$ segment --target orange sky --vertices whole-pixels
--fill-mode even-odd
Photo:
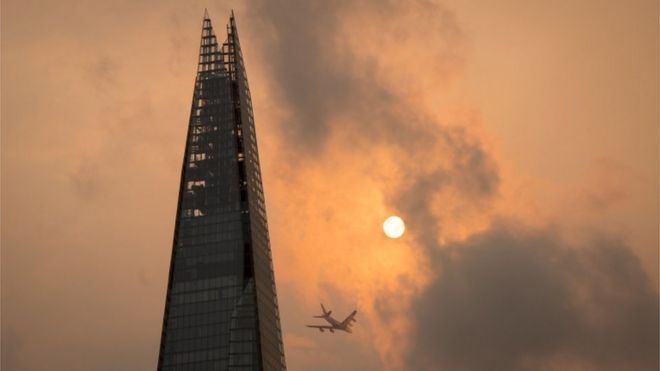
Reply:
[[[647,0],[620,2],[435,1],[377,2],[158,1],[81,2],[68,0],[49,3],[11,0],[2,2],[2,133],[2,368],[9,370],[144,370],[156,365],[181,163],[203,10],[207,7],[219,35],[234,8],[252,93],[287,361],[290,370],[382,370],[436,369],[475,370],[481,366],[459,358],[463,351],[475,353],[476,345],[464,344],[449,357],[438,359],[424,348],[454,328],[441,321],[452,309],[471,317],[474,292],[470,277],[490,277],[497,284],[504,270],[529,283],[513,301],[536,289],[534,275],[511,262],[531,262],[548,271],[538,282],[551,282],[571,304],[582,332],[558,336],[557,344],[521,349],[511,337],[502,351],[512,358],[482,358],[505,369],[580,370],[645,367],[650,364],[604,346],[567,351],[571,342],[605,333],[635,344],[653,323],[634,324],[621,320],[648,311],[647,298],[658,298],[658,3]],[[321,300],[340,316],[357,306],[359,313],[355,334],[330,336],[305,328]],[[408,231],[400,240],[388,240],[379,229],[385,217],[399,213],[407,222]],[[513,255],[507,261],[483,260],[489,250]],[[618,257],[611,262],[602,246],[612,246]],[[439,319],[424,332],[423,318]],[[539,309],[533,324],[550,317]],[[637,296],[618,295],[643,286]],[[492,314],[490,301],[476,303]],[[492,294],[509,288],[493,284]],[[491,339],[486,322],[482,339]],[[448,300],[467,306],[446,307]]]

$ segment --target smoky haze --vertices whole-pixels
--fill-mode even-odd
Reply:
[[[433,118],[425,116],[419,105],[409,105],[398,99],[402,93],[371,69],[374,65],[342,47],[342,37],[363,37],[359,25],[346,34],[339,32],[343,19],[363,13],[374,17],[404,16],[413,9],[426,5],[427,16],[434,19],[437,45],[443,45],[458,56],[448,60],[459,61],[464,38],[454,15],[441,5],[420,1],[401,5],[395,2],[361,2],[356,6],[340,1],[318,4],[295,0],[285,5],[253,0],[251,10],[261,22],[259,30],[270,35],[262,45],[271,62],[268,67],[279,101],[289,107],[290,114],[282,131],[287,145],[296,148],[307,155],[316,156],[338,125],[349,125],[355,146],[375,146],[382,141],[400,150],[403,181],[384,193],[392,210],[398,210],[415,229],[410,232],[428,259],[434,278],[411,302],[412,330],[403,369],[501,370],[618,369],[654,370],[658,368],[658,296],[654,285],[630,247],[618,237],[589,232],[585,246],[577,246],[563,239],[561,232],[553,228],[529,229],[519,222],[498,222],[463,242],[438,243],[445,222],[431,208],[434,198],[446,188],[477,210],[488,209],[498,195],[500,176],[496,161],[474,133],[439,122],[428,124]],[[421,155],[442,157],[446,159],[429,167],[419,167],[409,163]],[[375,299],[378,314],[389,319],[391,298],[379,297]],[[460,62],[450,68],[438,69],[444,81],[451,80],[461,69]],[[394,40],[403,45],[422,30],[413,26]],[[396,45],[383,46],[382,58],[396,58]],[[394,21],[391,30],[381,29],[382,33],[399,31]],[[401,63],[402,70],[415,65]]]
[[[657,2],[541,2],[387,1],[189,1],[47,2],[7,0],[2,3],[2,236],[2,370],[145,370],[156,366],[182,156],[194,77],[203,9],[207,6],[218,35],[234,7],[252,95],[287,364],[290,370],[616,370],[650,370],[658,367],[658,70]],[[304,327],[319,310],[320,301],[339,316],[358,308],[356,328],[352,335],[320,333]],[[380,224],[393,213],[406,220],[407,232],[398,241],[384,238]]]
[[[432,254],[431,260],[438,275],[413,302],[411,315],[415,319],[411,345],[406,360],[411,369],[494,370],[619,370],[623,369],[654,370],[658,368],[658,295],[636,257],[623,242],[611,237],[597,236],[586,246],[574,247],[562,242],[555,231],[519,231],[503,222],[488,231]]]

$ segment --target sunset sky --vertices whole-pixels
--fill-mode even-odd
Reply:
[[[659,155],[659,6],[657,1],[408,0],[78,1],[3,0],[1,8],[1,370],[147,370],[156,368],[181,168],[204,11],[206,7],[220,36],[234,8],[252,95],[288,370],[604,371],[658,369]],[[305,327],[320,310],[319,301],[340,317],[358,308],[354,334],[322,333]],[[406,232],[400,239],[388,239],[381,230],[384,219],[396,213],[406,221]]]

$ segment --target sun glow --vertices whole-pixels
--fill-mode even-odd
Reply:
[[[403,221],[400,217],[396,216],[389,216],[383,224],[383,230],[387,237],[394,239],[401,237],[405,231],[405,225]]]

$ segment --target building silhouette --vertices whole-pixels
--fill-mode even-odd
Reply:
[[[218,43],[209,16],[204,14],[198,67],[194,90],[182,170],[173,244],[158,364],[158,371],[247,370],[286,370],[280,324],[252,107],[246,72],[241,52],[234,15],[230,15],[226,39],[222,44]]]

